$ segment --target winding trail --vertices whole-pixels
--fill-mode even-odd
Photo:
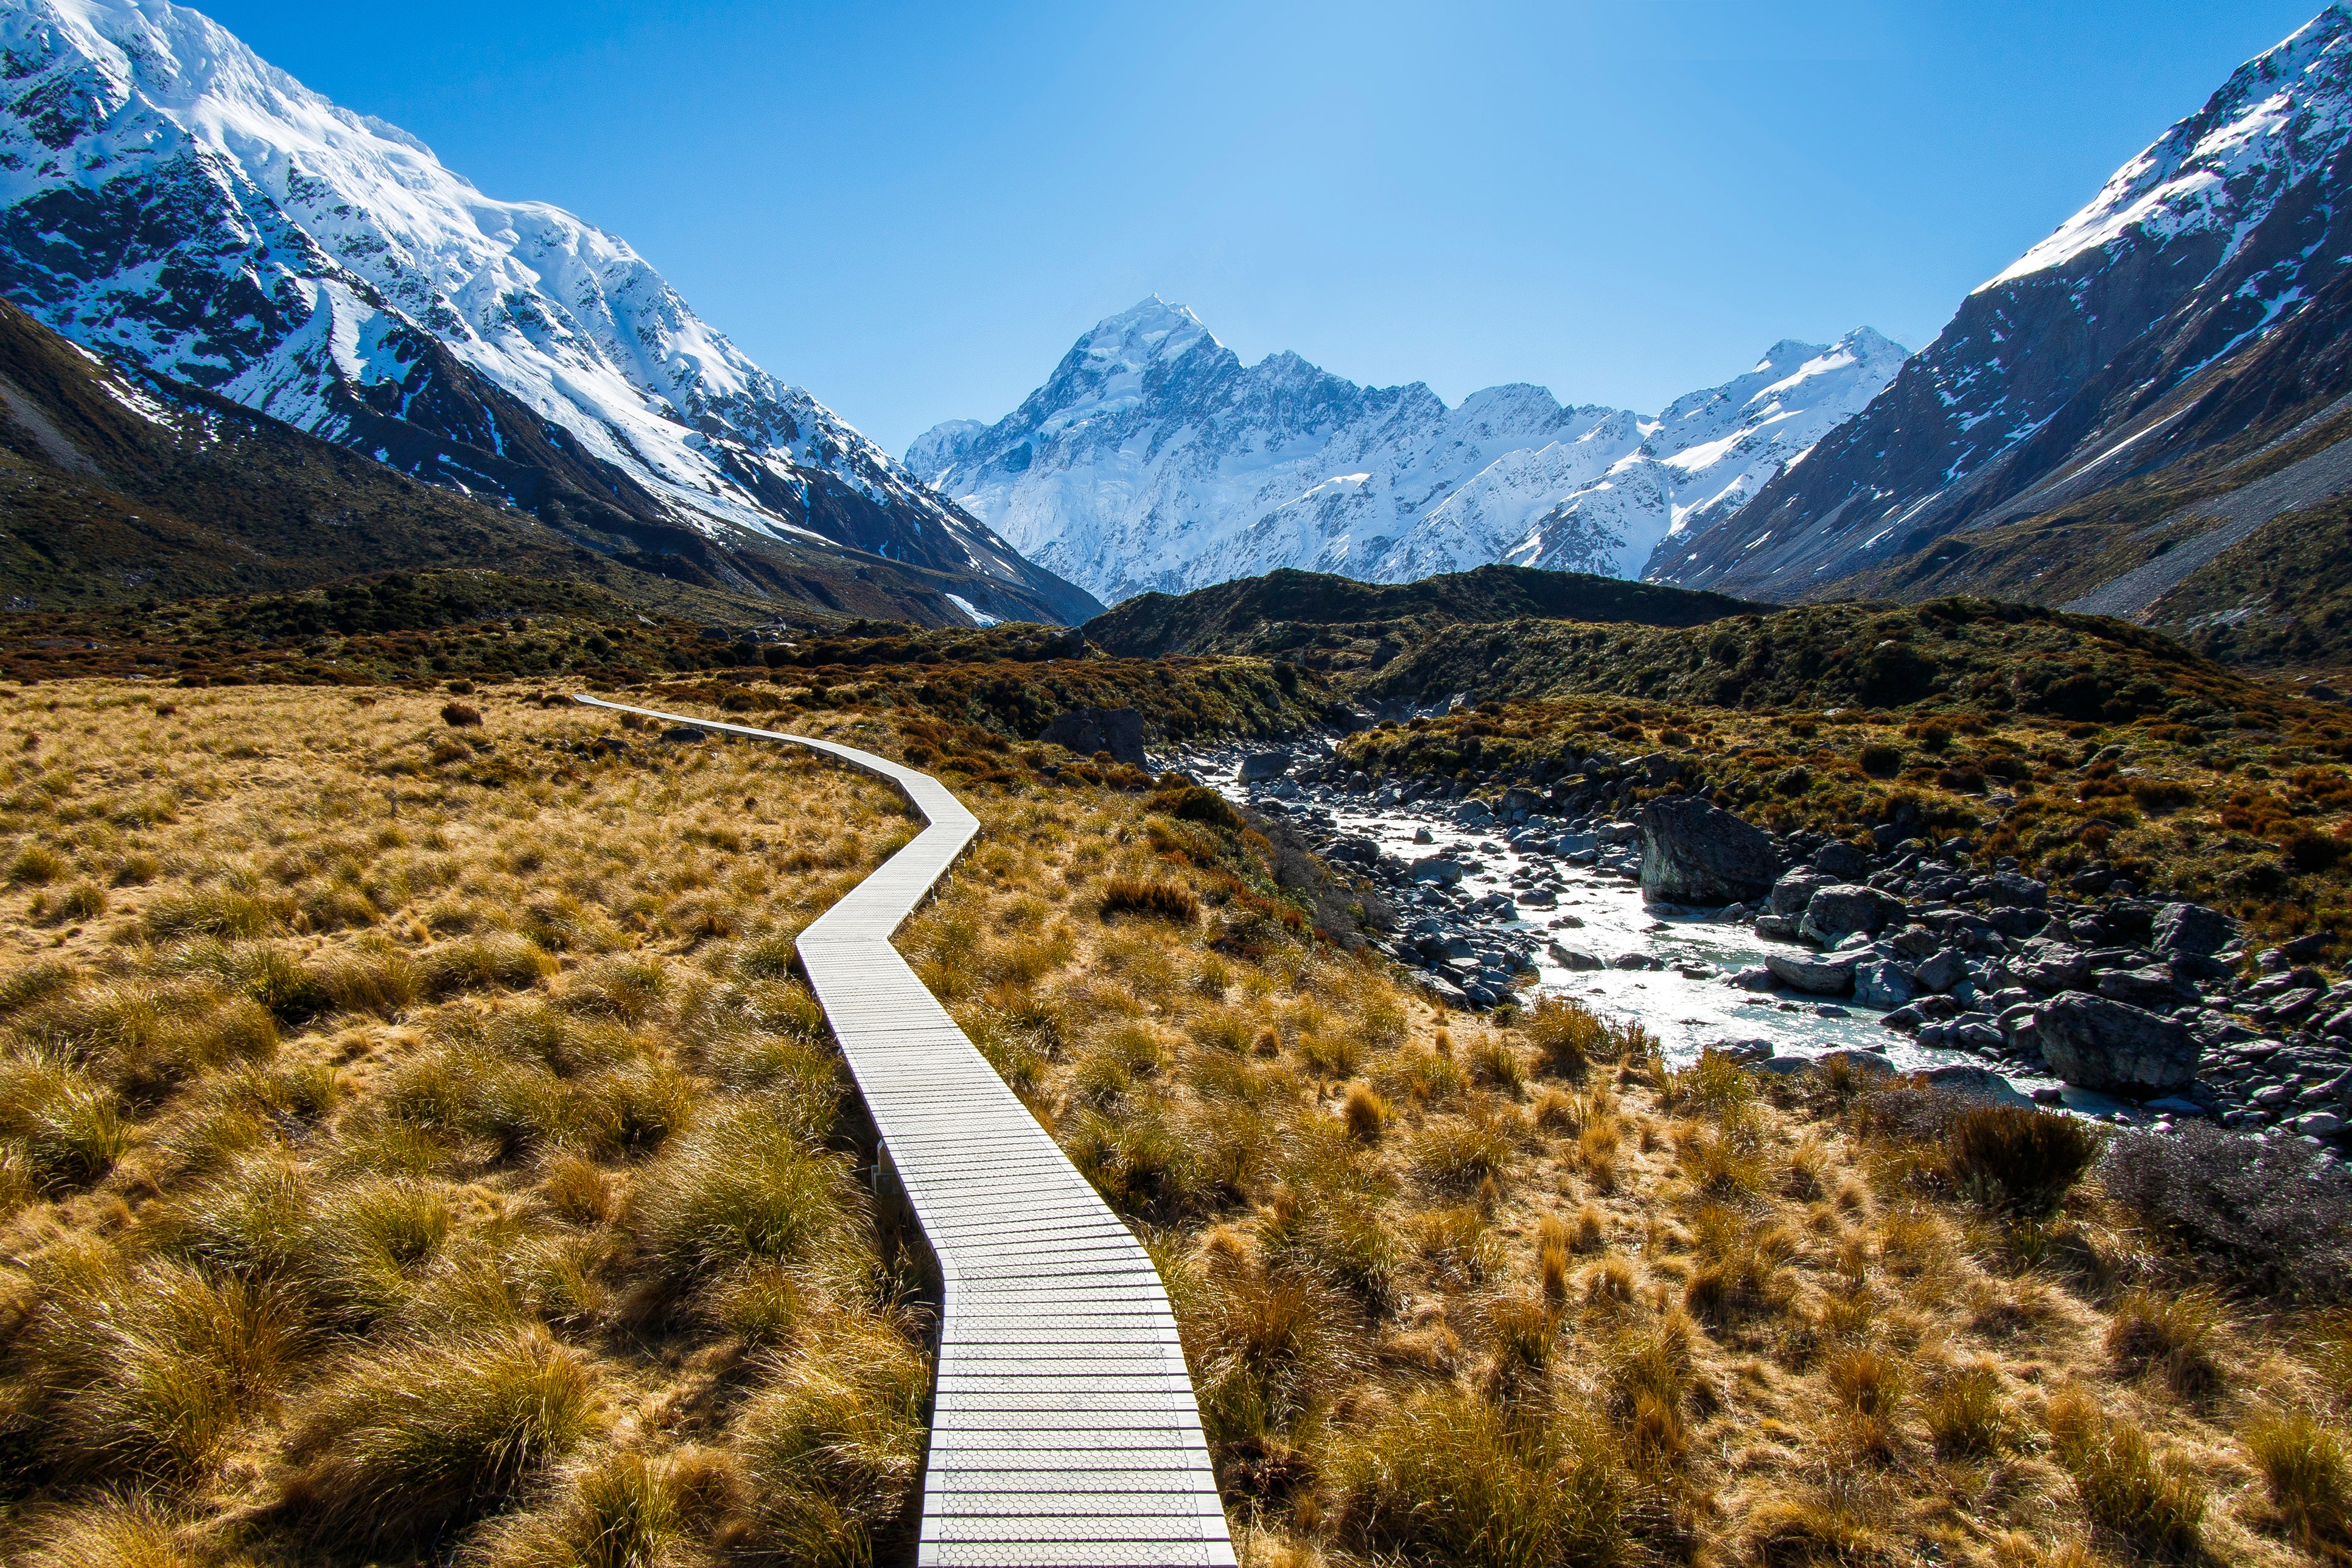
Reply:
[[[979,833],[979,822],[936,778],[845,745],[576,696],[576,702],[712,731],[806,747],[889,781],[929,826],[800,934],[796,949],[882,1140],[884,1166],[900,1184],[943,1281],[941,1328],[918,1552],[919,1568],[1086,1568],[1234,1565],[1235,1559],[1171,1306],[1151,1258],[897,953],[890,940]]]

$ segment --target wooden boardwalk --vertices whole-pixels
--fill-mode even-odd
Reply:
[[[892,782],[928,823],[926,829],[802,932],[796,947],[941,1276],[943,1306],[918,1560],[922,1568],[1093,1568],[1234,1564],[1235,1560],[1172,1312],[1151,1258],[994,1071],[891,945],[894,934],[977,835],[978,822],[937,779],[861,751],[824,742],[582,697],[577,701],[709,731],[809,747]]]

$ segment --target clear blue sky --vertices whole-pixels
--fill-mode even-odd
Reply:
[[[937,419],[1006,414],[1091,322],[1153,291],[1190,306],[1247,360],[1286,347],[1363,383],[1425,381],[1448,400],[1503,380],[1643,410],[1738,372],[1779,337],[1826,338],[1863,322],[1921,347],[1963,296],[2091,197],[2111,170],[2318,8],[2318,0],[2081,0],[1852,3],[1281,4],[720,5],[698,0],[406,0],[400,5],[212,0],[207,11],[315,89],[406,127],[489,194],[554,202],[630,240],[713,322],[777,375],[801,384],[894,451]]]

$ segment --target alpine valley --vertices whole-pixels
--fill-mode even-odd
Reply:
[[[1100,607],[936,494],[805,392],[780,383],[709,327],[627,243],[549,205],[488,198],[410,135],[310,92],[201,14],[155,0],[7,0],[0,18],[0,289],[48,329],[168,384],[199,388],[437,485],[464,492],[646,572],[761,598],[800,599],[825,574],[885,586],[897,613],[939,625],[1011,617],[1073,623]]]
[[[1395,584],[1496,563],[1633,577],[1678,555],[1887,386],[1906,350],[1866,327],[1827,345],[1781,341],[1736,379],[1682,397],[1654,416],[1601,405],[1563,406],[1543,387],[1510,384],[1474,393],[1451,409],[1425,385],[1365,388],[1284,352],[1246,366],[1189,310],[1153,297],[1087,331],[1020,408],[993,425],[951,421],[918,437],[906,456],[909,468],[1038,562],[1111,603],[1148,591],[1177,592],[1288,567]]]

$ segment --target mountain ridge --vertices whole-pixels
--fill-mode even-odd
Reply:
[[[1178,592],[1281,568],[1339,573],[1370,582],[1402,582],[1496,562],[1635,576],[1659,548],[1710,525],[1892,377],[1906,351],[1866,327],[1826,346],[1783,339],[1739,377],[1680,397],[1654,417],[1601,405],[1563,405],[1544,387],[1513,383],[1477,390],[1451,409],[1423,384],[1360,387],[1284,350],[1246,366],[1190,310],[1154,295],[1083,332],[1043,384],[1001,421],[945,421],[909,443],[907,466],[1044,564],[1113,601],[1146,591]]]
[[[991,615],[1078,620],[1100,607],[941,499],[806,392],[776,381],[712,329],[625,242],[546,203],[495,201],[439,163],[420,140],[312,93],[201,14],[155,0],[17,0],[0,18],[0,289],[66,336],[215,393],[438,484],[511,502],[554,526],[595,531],[655,561],[688,532],[709,542],[719,570],[748,541],[857,549],[964,578],[963,595]],[[730,585],[762,592],[756,572]]]
[[[2352,258],[2345,195],[2352,168],[2352,10],[2336,4],[2276,47],[2242,66],[2213,95],[2117,171],[2091,202],[1963,300],[1949,323],[1868,406],[1828,437],[1803,465],[1785,469],[1684,559],[1664,564],[1659,580],[1789,600],[1853,591],[1870,578],[1944,549],[1946,541],[2035,516],[2156,470],[2236,433],[2225,421],[2188,417],[2201,397],[2224,386],[2263,342],[2326,297]]]

